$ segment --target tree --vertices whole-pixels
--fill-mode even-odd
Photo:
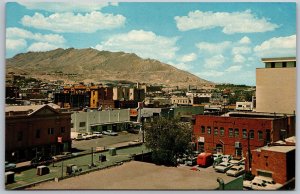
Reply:
[[[175,166],[177,165],[177,157],[182,154],[186,152],[189,148],[191,140],[192,134],[192,130],[189,123],[184,123],[179,121],[179,119],[172,119],[160,118],[154,121],[145,123],[144,127],[145,135],[146,147],[152,150],[152,159],[154,163],[159,164]]]

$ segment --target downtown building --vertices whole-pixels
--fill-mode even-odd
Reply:
[[[17,162],[30,160],[35,157],[44,155],[45,156],[54,155],[71,150],[71,131],[70,133],[71,125],[71,113],[67,112],[61,112],[58,106],[53,104],[45,105],[15,106],[11,106],[5,107],[5,160],[10,161]]]

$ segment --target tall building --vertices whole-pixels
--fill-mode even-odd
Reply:
[[[263,58],[262,60],[265,64],[265,68],[256,68],[256,112],[265,112],[293,114],[296,109],[296,57],[289,57],[287,58]]]

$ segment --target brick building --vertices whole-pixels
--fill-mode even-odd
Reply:
[[[230,154],[234,156],[241,156],[246,157],[249,151],[279,140],[291,136],[295,135],[295,116],[293,115],[288,116],[284,115],[264,113],[249,113],[231,112],[223,116],[203,115],[196,115],[195,117],[193,129],[194,141],[196,144],[196,149],[200,151],[215,152],[219,152],[225,154]]]
[[[53,104],[49,105],[16,106],[10,106],[5,108],[5,147],[5,160],[18,162],[23,161],[30,160],[38,155],[54,155],[64,151],[69,151],[71,148],[70,128],[71,130],[71,114],[60,112],[57,106]]]
[[[284,184],[290,180],[295,177],[295,151],[296,145],[280,145],[275,145],[267,146],[260,148],[251,151],[252,156],[251,173],[256,176],[261,176],[270,177],[277,183]]]

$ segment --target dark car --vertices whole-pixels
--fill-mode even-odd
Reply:
[[[11,170],[16,168],[16,164],[14,163],[10,163],[7,161],[5,161],[5,171]]]
[[[49,164],[53,162],[55,160],[50,156],[41,156],[39,157],[33,158],[31,161],[31,166],[35,166],[34,167],[36,166]]]

